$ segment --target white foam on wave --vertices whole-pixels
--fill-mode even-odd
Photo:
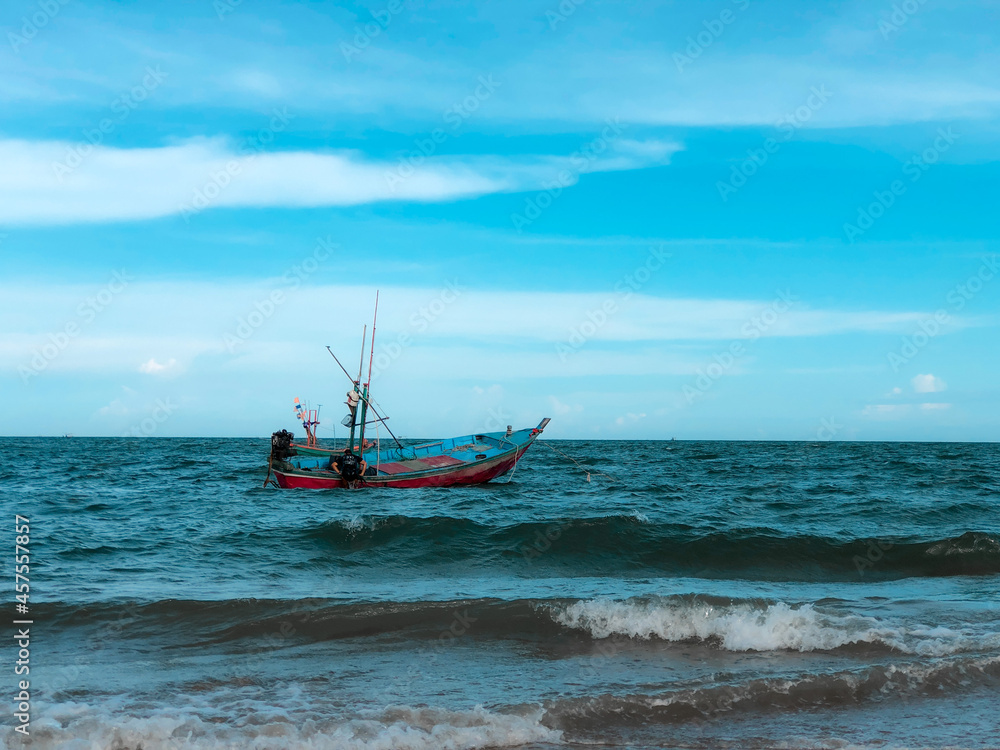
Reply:
[[[39,717],[32,722],[31,750],[102,748],[142,748],[146,750],[214,750],[237,747],[258,750],[287,750],[304,747],[313,750],[468,750],[515,747],[533,743],[561,743],[561,732],[541,725],[542,710],[521,714],[496,713],[480,707],[471,710],[455,711],[425,707],[391,707],[365,717],[333,718],[311,710],[307,715],[274,707],[223,717],[191,708],[165,707],[145,710],[138,717],[134,708],[111,704],[96,706],[79,703],[62,703],[44,707]],[[0,743],[11,748],[21,748],[21,736],[8,727],[0,731]]]
[[[372,516],[360,515],[356,515],[349,518],[338,519],[335,523],[352,534],[364,531],[372,532],[381,525],[380,520]]]
[[[986,639],[946,628],[891,626],[874,618],[818,611],[812,604],[792,605],[781,602],[766,604],[743,603],[718,605],[705,602],[656,599],[619,601],[605,600],[580,601],[551,611],[554,620],[565,627],[585,631],[598,640],[614,636],[671,641],[701,640],[714,642],[729,651],[768,651],[787,650],[804,652],[830,650],[853,644],[881,644],[908,653],[930,656],[942,656],[976,648],[998,640],[996,634]]]

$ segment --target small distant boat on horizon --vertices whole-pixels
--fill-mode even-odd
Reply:
[[[273,473],[277,487],[320,489],[374,487],[412,488],[476,484],[488,482],[516,468],[518,461],[551,421],[545,417],[536,427],[514,430],[509,424],[506,431],[476,433],[415,445],[405,445],[391,432],[384,418],[371,403],[370,390],[378,300],[376,296],[367,382],[362,382],[363,354],[367,344],[367,326],[363,334],[362,353],[357,378],[353,378],[328,346],[328,351],[351,382],[346,401],[349,412],[343,423],[351,431],[343,448],[320,446],[317,441],[318,411],[305,408],[295,398],[295,411],[305,430],[306,443],[295,443],[292,432],[281,430],[272,434],[266,487]],[[365,427],[382,424],[395,444],[382,449],[380,435],[373,444],[365,437]]]

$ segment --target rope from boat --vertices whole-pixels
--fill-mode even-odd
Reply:
[[[262,488],[266,488],[268,484],[272,470],[273,454],[270,454],[268,462],[268,470]]]
[[[591,481],[591,475],[595,475],[602,476],[613,482],[619,481],[606,473],[591,469],[582,464],[571,456],[557,449],[546,441],[538,441],[539,443],[548,447],[558,454],[571,461],[582,469],[586,473],[588,482]]]
[[[512,480],[517,466],[519,455],[517,452],[517,448],[515,446],[515,453],[514,464],[511,471],[505,484],[509,484]]]
[[[261,488],[266,488],[269,483],[276,487],[276,488],[280,488],[280,485],[274,480],[270,479],[272,471],[273,454],[269,456],[268,467],[268,472],[263,484]]]

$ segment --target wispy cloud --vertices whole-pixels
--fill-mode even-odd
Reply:
[[[921,409],[927,411],[937,411],[950,409],[952,405],[951,403],[923,403],[919,405]]]
[[[947,389],[947,384],[940,378],[932,374],[917,374],[911,381],[913,388],[916,393],[931,393],[943,391]]]
[[[6,165],[0,176],[0,222],[11,224],[37,224],[147,219],[220,207],[303,207],[352,205],[384,201],[451,201],[499,192],[535,189],[564,169],[575,168],[575,173],[639,169],[665,163],[680,146],[670,142],[625,140],[611,143],[606,153],[590,160],[584,170],[574,167],[571,155],[456,156],[428,158],[404,179],[387,179],[398,164],[370,159],[355,151],[289,151],[245,154],[224,139],[199,139],[172,146],[124,149],[94,146],[69,175],[59,168],[71,150],[79,150],[78,143],[0,140],[0,161]]]
[[[138,371],[145,374],[150,374],[157,375],[164,374],[176,367],[178,361],[174,358],[170,358],[161,364],[155,358],[151,358],[139,366]]]
[[[891,4],[846,4],[833,13],[815,7],[807,19],[790,2],[751,8],[693,63],[679,72],[674,56],[685,49],[687,36],[705,32],[708,9],[696,3],[652,6],[638,18],[615,4],[590,4],[572,17],[574,34],[544,33],[544,17],[552,2],[519,5],[517,11],[478,8],[475,12],[442,6],[423,17],[404,12],[354,63],[345,63],[335,51],[337,40],[349,41],[371,14],[342,7],[283,7],[280,19],[269,17],[268,7],[241,5],[238,22],[221,25],[209,2],[205,15],[187,14],[182,38],[120,8],[112,20],[82,6],[64,8],[41,42],[31,44],[10,62],[11,75],[0,78],[0,100],[90,101],[100,103],[131,85],[137,60],[162,62],[171,69],[171,84],[157,95],[163,106],[203,105],[252,112],[262,104],[292,104],[301,112],[361,115],[379,114],[405,126],[433,118],[468,94],[469,83],[486,70],[505,82],[504,104],[476,115],[523,131],[543,122],[599,122],[611,113],[635,123],[670,125],[770,125],[796,107],[812,86],[827,85],[838,101],[807,127],[850,126],[996,116],[1000,97],[993,72],[999,63],[987,36],[965,32],[994,23],[988,4],[922,6],[919,19],[888,41],[878,30],[879,19],[892,12]],[[76,63],[81,43],[99,37],[106,45],[84,73]],[[431,43],[444,27],[469,31],[449,34],[445,43]],[[536,37],[512,29],[539,20]],[[488,43],[476,32],[483,21],[492,28]]]
[[[616,371],[641,364],[649,353],[643,349],[667,342],[704,342],[709,353],[722,341],[744,339],[747,325],[767,309],[768,302],[751,300],[667,298],[636,294],[594,332],[586,347],[568,364],[561,362],[553,348],[607,301],[607,294],[493,291],[465,289],[460,281],[451,283],[460,290],[454,302],[437,313],[421,315],[441,294],[440,288],[382,287],[379,317],[379,342],[392,343],[405,335],[417,340],[423,348],[441,347],[439,355],[453,362],[465,359],[479,363],[484,350],[513,346],[532,359],[533,367],[569,374]],[[202,356],[222,356],[228,366],[268,369],[274,363],[295,359],[295,348],[333,343],[328,318],[315,312],[329,308],[331,299],[342,309],[367,309],[375,295],[372,287],[328,285],[304,286],[288,295],[274,315],[261,323],[233,358],[223,338],[254,301],[268,297],[267,283],[149,282],[122,299],[102,317],[100,335],[76,338],[52,364],[51,370],[97,370],[135,372],[137,359],[143,363],[142,372],[152,374],[188,370],[195,359]],[[52,314],[70,300],[84,297],[91,290],[73,285],[19,285],[0,286],[0,363],[13,368],[31,356],[32,348],[46,344],[48,334],[65,324]],[[765,336],[783,338],[855,333],[893,333],[906,331],[927,314],[919,311],[853,311],[810,309],[800,301],[766,329]],[[657,366],[675,373],[691,372],[704,362],[705,352],[688,349],[672,352],[670,363]],[[603,349],[628,343],[633,350],[628,357],[609,357]],[[171,313],[170,335],[158,335],[165,310]],[[296,321],[293,330],[281,321]],[[967,322],[955,319],[956,329]],[[499,368],[507,354],[500,352]],[[31,326],[24,322],[29,310]]]

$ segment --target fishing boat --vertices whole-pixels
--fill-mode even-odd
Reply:
[[[349,411],[342,424],[350,429],[346,444],[339,448],[320,445],[317,438],[320,411],[305,407],[295,398],[295,412],[306,433],[306,443],[295,442],[294,435],[286,429],[273,433],[265,487],[273,473],[277,487],[319,489],[381,487],[407,488],[432,487],[485,483],[516,469],[519,460],[544,430],[551,419],[545,417],[536,427],[514,430],[508,425],[506,431],[474,433],[453,438],[405,446],[386,424],[388,420],[373,405],[370,391],[378,301],[376,296],[367,381],[362,383],[363,356],[367,343],[367,326],[363,331],[362,354],[357,377],[353,378],[329,347],[328,351],[351,383],[345,403]],[[380,427],[384,427],[392,440],[391,446],[383,447]],[[366,426],[376,426],[375,441],[370,441],[371,431],[366,437]]]
[[[289,452],[281,457],[271,456],[271,470],[279,487],[320,489],[344,487],[393,487],[397,488],[434,487],[484,483],[515,469],[519,460],[546,426],[550,419],[546,418],[533,428],[473,434],[414,445],[359,451],[330,449],[317,446],[289,445]]]

